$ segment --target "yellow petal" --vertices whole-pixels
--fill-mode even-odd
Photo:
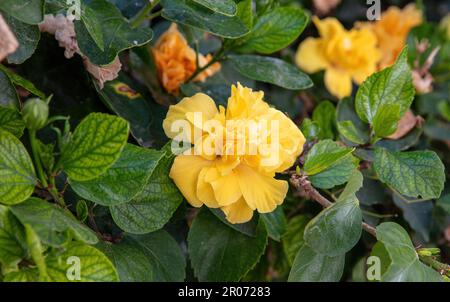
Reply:
[[[198,177],[197,188],[197,195],[198,199],[202,202],[208,207],[213,208],[217,208],[220,206],[217,201],[215,196],[213,188],[210,183],[206,181],[206,177],[205,177],[210,169],[215,169],[212,167],[204,167],[200,172]]]
[[[256,209],[261,213],[266,213],[271,212],[279,205],[283,202],[288,190],[288,183],[285,181],[277,180],[270,176],[264,175],[245,165],[239,165],[236,169],[236,174],[238,175],[239,185],[247,205],[252,209]]]
[[[179,134],[178,129],[171,129],[174,122],[181,120],[189,121],[192,125],[195,122],[192,114],[197,112],[201,114],[203,122],[213,118],[218,114],[218,111],[215,102],[207,95],[202,93],[198,93],[191,97],[183,98],[178,104],[170,106],[165,120],[163,122],[163,128],[166,134],[170,138],[175,138]],[[193,131],[193,127],[191,127],[191,141],[192,143]],[[202,124],[197,122],[195,126],[200,128]]]
[[[175,159],[173,164],[169,175],[183,195],[190,204],[195,207],[200,207],[203,203],[197,196],[197,185],[200,172],[203,168],[212,165],[213,162],[207,160],[200,156],[190,155],[178,155]]]
[[[242,223],[244,223],[250,221],[253,216],[253,211],[247,204],[243,198],[240,198],[238,201],[228,206],[222,207],[221,209],[225,214],[228,221],[233,224]]]
[[[320,39],[313,38],[309,37],[300,44],[298,49],[296,53],[295,60],[296,64],[303,70],[308,73],[314,73],[324,69],[328,66],[326,58],[323,55],[323,46]]]
[[[230,98],[228,100],[228,105],[226,113],[226,119],[249,119],[264,113],[268,110],[269,106],[266,102],[263,101],[264,93],[263,91],[254,91],[250,88],[244,87],[239,83],[236,85],[238,86],[232,85],[232,89]]]
[[[339,21],[335,18],[329,17],[330,18],[325,18],[321,20],[316,16],[312,16],[314,17],[312,19],[315,25],[318,30],[321,37],[325,39],[330,39],[337,35],[340,35],[343,31],[344,33],[345,29]]]
[[[260,143],[259,150],[261,150],[258,164],[267,172],[282,172],[292,166],[297,158],[302,152],[305,141],[305,137],[295,123],[282,112],[273,108],[270,108],[267,114],[261,117],[269,121],[271,135]],[[278,150],[274,150],[274,152],[268,152],[264,149],[271,149],[270,145],[272,141],[278,145]],[[278,122],[276,128],[271,127],[273,122]],[[251,161],[250,162],[250,166],[255,166]]]
[[[218,204],[222,206],[226,206],[236,202],[243,195],[240,189],[237,175],[232,171],[225,175],[221,175],[219,171],[216,167],[211,167],[213,168],[209,168],[208,172],[205,177],[205,180],[210,184],[213,189],[214,195],[216,200]]]
[[[340,71],[336,69],[327,69],[325,73],[325,84],[329,92],[340,99],[351,95],[352,91],[352,80],[350,76],[346,73]]]

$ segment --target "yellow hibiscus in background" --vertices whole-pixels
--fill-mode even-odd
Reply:
[[[325,84],[329,92],[340,99],[350,95],[352,91],[352,81],[360,84],[369,76],[377,70],[377,64],[380,58],[380,51],[376,48],[377,42],[376,36],[367,28],[346,30],[340,22],[335,18],[326,18],[322,20],[314,16],[313,21],[318,30],[320,37],[316,38],[309,37],[300,44],[296,54],[296,64],[302,69],[308,73],[314,73],[325,69]]]
[[[191,135],[186,136],[193,147],[175,158],[169,175],[190,204],[195,207],[200,207],[204,204],[211,208],[220,208],[230,223],[244,223],[251,219],[255,210],[261,213],[271,212],[284,201],[288,188],[288,181],[274,179],[276,173],[282,172],[293,165],[303,149],[305,138],[297,126],[283,113],[269,106],[263,99],[265,93],[244,87],[239,84],[232,87],[227,109],[221,106],[217,108],[214,101],[208,95],[201,93],[183,99],[177,104],[170,107],[163,125],[166,135],[170,138],[176,138],[177,134],[172,128],[174,122],[182,120],[187,122],[192,131],[196,128],[200,134],[198,139]],[[250,125],[266,120],[270,126],[274,121],[279,127],[269,127],[267,132],[257,128],[257,137],[266,139],[271,132],[278,131],[276,145],[278,154],[268,154],[260,149],[259,141],[250,140],[248,133]],[[204,151],[203,143],[215,141],[214,155]],[[203,122],[195,122],[194,113],[201,113]],[[208,122],[214,121],[215,129],[207,127]],[[248,152],[256,149],[256,153]],[[238,150],[245,151],[240,154]]]
[[[197,66],[197,61],[196,52],[188,44],[183,35],[179,32],[176,24],[172,23],[170,27],[158,40],[152,50],[156,64],[159,78],[166,91],[174,95],[178,95],[180,86],[194,74]],[[211,76],[220,70],[220,63],[215,63],[196,77],[193,81],[204,81],[207,77]],[[200,53],[198,59],[200,68],[204,66],[211,60],[211,55],[204,56]]]
[[[440,25],[441,30],[443,30],[446,35],[448,41],[449,39],[450,41],[450,14],[448,14],[441,20]]]
[[[371,22],[365,22],[357,23],[357,28],[365,28],[371,30],[376,35],[378,43],[377,46],[381,52],[381,59],[379,63],[379,70],[383,69],[393,64],[403,48],[405,46],[408,34],[412,28],[421,24],[422,22],[422,13],[413,3],[406,6],[402,9],[394,6],[389,7],[385,12],[383,12],[379,21]]]

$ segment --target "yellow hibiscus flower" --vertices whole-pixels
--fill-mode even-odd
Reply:
[[[170,27],[158,40],[152,50],[156,64],[159,78],[166,91],[174,95],[178,95],[180,86],[193,75],[196,70],[197,60],[196,53],[188,44],[183,35],[179,32],[176,24],[172,23]],[[220,63],[215,63],[196,77],[193,81],[204,81],[207,77],[211,76],[220,70]],[[199,67],[205,66],[211,59],[211,55],[204,56],[199,53]]]
[[[318,30],[320,37],[316,38],[309,37],[300,44],[296,54],[296,64],[302,69],[308,73],[314,73],[325,69],[325,84],[330,93],[339,98],[343,98],[350,95],[352,91],[352,80],[358,84],[360,84],[369,76],[376,71],[377,63],[380,58],[380,54],[376,46],[377,41],[375,36],[369,29],[358,29],[346,30],[336,18],[326,18],[321,20],[314,16],[313,21]]]
[[[283,113],[269,106],[263,99],[265,93],[238,85],[231,88],[231,95],[228,101],[227,109],[221,106],[217,108],[214,101],[208,96],[202,93],[182,99],[178,104],[170,106],[163,127],[167,136],[177,142],[184,140],[190,144],[190,148],[176,157],[170,172],[170,176],[189,203],[195,207],[200,207],[204,204],[211,208],[220,208],[230,223],[244,223],[251,219],[255,210],[261,213],[271,212],[282,203],[288,190],[288,181],[274,179],[275,174],[283,171],[292,166],[302,151],[305,139],[298,127]],[[180,133],[180,124],[186,125],[187,133]]]
[[[449,39],[450,41],[450,14],[448,14],[441,20],[440,25],[440,27],[446,35],[448,41]]]
[[[356,27],[370,29],[377,36],[378,46],[382,55],[379,64],[379,70],[383,69],[393,64],[405,45],[408,34],[412,28],[421,24],[422,22],[422,13],[413,3],[406,6],[402,9],[394,6],[389,7],[386,11],[382,13],[380,20],[373,22],[368,22],[358,23]]]

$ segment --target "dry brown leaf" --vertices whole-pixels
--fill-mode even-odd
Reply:
[[[399,139],[406,135],[408,133],[415,127],[419,120],[419,118],[415,116],[413,112],[409,109],[400,120],[398,123],[397,130],[391,135],[386,138],[392,139],[394,140]]]
[[[420,71],[414,70],[413,69],[412,74],[413,83],[418,94],[424,94],[432,92],[433,88],[433,78],[431,74],[430,73],[426,73],[423,75],[421,75]]]
[[[450,226],[446,228],[444,232],[444,235],[447,242],[450,242]]]
[[[113,79],[117,78],[122,66],[119,58],[117,57],[114,62],[106,66],[99,66],[92,64],[88,58],[84,56],[84,64],[86,69],[97,81],[102,90],[105,82],[115,80]]]
[[[19,44],[15,36],[10,29],[3,17],[0,14],[0,62],[6,57],[11,54],[15,52],[19,46]]]
[[[41,32],[46,32],[54,35],[56,40],[59,42],[59,46],[65,48],[65,57],[69,59],[73,57],[77,53],[82,56],[86,70],[96,79],[101,89],[103,88],[105,82],[113,80],[117,78],[122,66],[119,58],[107,66],[98,66],[93,64],[87,57],[82,55],[78,46],[73,20],[70,19],[63,15],[46,15],[44,21],[39,26]]]
[[[413,83],[418,94],[424,94],[429,93],[433,91],[433,84],[434,80],[433,77],[429,71],[441,47],[435,47],[431,52],[427,58],[422,66],[420,66],[419,57],[414,62],[414,68],[412,72]],[[415,41],[416,49],[419,54],[423,54],[430,46],[429,41],[425,39],[421,41]]]
[[[65,48],[65,57],[69,59],[73,57],[75,53],[80,53],[77,42],[75,29],[73,21],[67,18],[66,16],[60,14],[55,16],[51,15],[45,15],[44,21],[39,26],[41,32],[46,32],[54,35],[56,40],[59,42],[59,46]]]
[[[325,15],[327,14],[338,5],[342,1],[340,0],[314,0],[313,2],[315,7],[317,11],[317,14],[321,15]]]

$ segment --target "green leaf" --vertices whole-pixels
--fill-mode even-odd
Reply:
[[[429,119],[428,121],[427,119],[424,129],[424,133],[428,136],[433,139],[445,141],[450,139],[450,123],[448,123],[433,119]]]
[[[8,108],[6,107],[0,106],[0,129],[2,129],[8,131],[14,135],[19,138],[23,135],[23,132],[25,128],[25,126],[21,116],[20,112],[15,109]]]
[[[30,255],[39,271],[39,281],[43,281],[48,280],[47,267],[45,261],[44,253],[44,249],[42,245],[39,237],[32,227],[27,224],[24,225],[25,229],[26,241]]]
[[[383,104],[379,106],[372,123],[373,129],[374,134],[379,138],[383,137],[387,137],[395,132],[397,128],[398,122],[401,118],[400,111],[401,107],[397,104]]]
[[[336,115],[337,127],[342,139],[346,144],[350,146],[354,143],[359,144],[366,144],[369,140],[369,126],[362,121],[358,116],[356,112],[353,98],[348,97],[343,99],[338,102],[336,110]]]
[[[2,271],[5,272],[11,269],[17,268],[17,266],[22,259],[25,255],[24,249],[22,245],[25,241],[25,237],[23,228],[19,222],[12,214],[9,209],[5,206],[0,205],[0,263],[2,267]]]
[[[236,16],[230,17],[210,10],[192,1],[184,0],[162,0],[161,4],[163,7],[162,16],[168,20],[190,26],[210,32],[218,36],[226,38],[235,39],[243,36],[249,33],[249,31],[241,20]]]
[[[410,197],[420,197],[423,199],[431,199],[439,197],[444,187],[445,177],[444,166],[435,152],[429,151],[395,152],[391,152],[382,148],[375,148],[375,155],[374,168],[380,180],[392,187],[401,194]]]
[[[233,16],[236,14],[236,10],[237,10],[235,2],[232,0],[192,0],[195,2],[217,13],[218,13],[229,16]]]
[[[337,124],[337,128],[339,132],[342,136],[350,141],[359,145],[362,145],[368,142],[368,136],[354,125],[352,121],[348,120],[346,121],[338,122]]]
[[[305,118],[302,123],[300,127],[300,128],[302,132],[305,136],[308,141],[309,141],[319,137],[318,136],[320,132],[320,128],[318,123],[311,120],[312,119],[306,118]]]
[[[200,281],[238,281],[250,271],[259,260],[264,252],[267,241],[267,233],[261,220],[258,225],[256,237],[250,237],[243,234],[230,228],[217,219],[210,211],[203,209],[193,221],[188,237],[188,248],[194,273]]]
[[[184,280],[186,264],[184,256],[177,242],[164,230],[160,230],[146,235],[139,236],[126,234],[122,240],[118,244],[102,243],[97,247],[101,250],[109,257],[116,267],[122,282],[179,282]]]
[[[287,224],[286,218],[282,207],[280,205],[276,210],[270,213],[260,214],[261,218],[265,225],[268,233],[269,237],[276,241],[280,241],[285,232],[286,232]]]
[[[365,256],[359,258],[353,266],[351,273],[351,281],[354,282],[366,282],[368,281],[366,275],[366,262],[367,260]]]
[[[103,174],[117,161],[121,154],[122,150],[125,146],[128,138],[129,126],[126,121],[118,117],[101,113],[91,113],[77,126],[69,143],[63,151],[61,158],[61,163],[64,170],[72,180],[81,181],[85,181],[93,179]]]
[[[233,223],[228,222],[224,213],[221,209],[215,208],[209,208],[210,211],[221,221],[226,225],[231,228],[241,233],[251,237],[255,237],[256,235],[259,219],[258,215],[253,215],[252,219],[249,221],[245,223],[231,224]]]
[[[403,212],[403,218],[408,222],[412,229],[418,233],[422,237],[425,242],[430,242],[430,233],[433,221],[432,222],[433,208],[433,201],[428,200],[417,202],[412,201],[405,197],[399,195],[395,193],[393,196],[393,200],[396,206],[400,208]]]
[[[252,0],[241,0],[237,5],[237,10],[236,15],[245,25],[248,29],[252,29],[253,27],[253,15]]]
[[[450,121],[450,103],[447,101],[441,101],[438,105],[438,109],[441,116],[443,117],[448,121]]]
[[[304,215],[300,215],[292,218],[288,223],[285,234],[283,235],[282,240],[283,248],[290,264],[294,263],[295,256],[296,256],[304,241],[303,239],[304,235],[304,230],[307,224],[310,219],[310,217]]]
[[[319,138],[322,139],[334,139],[334,131],[335,125],[334,127],[335,117],[336,111],[334,105],[329,101],[323,101],[316,107],[313,113],[312,118],[313,121],[318,123],[320,129]]]
[[[38,143],[38,147],[40,152],[40,157],[43,167],[48,171],[52,171],[52,170],[54,166],[55,159],[54,154],[54,147],[55,149],[54,143],[49,144],[45,144],[41,141],[39,139]]]
[[[11,79],[9,77],[1,67],[0,70],[0,106],[1,106],[18,109],[20,108],[20,102],[15,88],[12,83]],[[2,66],[1,63],[0,66]]]
[[[425,281],[430,282],[438,282],[442,281],[442,278],[438,272],[420,262],[419,258],[406,231],[398,224],[391,222],[387,222],[380,224],[377,228],[377,240],[382,243],[390,258],[391,262],[388,268],[382,276],[381,281],[388,282],[421,282]]]
[[[375,146],[385,148],[391,151],[403,151],[408,149],[417,144],[423,132],[424,131],[420,128],[415,128],[411,131],[405,136],[399,139],[395,140],[387,139],[383,139],[376,142]]]
[[[304,240],[315,252],[333,257],[344,254],[356,245],[360,238],[362,229],[362,213],[360,209],[358,200],[354,196],[350,196],[338,201],[331,206],[323,210],[314,218],[307,225],[304,232]]]
[[[73,281],[88,282],[114,282],[119,281],[118,274],[114,266],[107,256],[97,249],[93,247],[79,243],[71,243],[64,252],[60,254],[56,252],[49,255],[46,260],[48,275],[52,281],[61,282]],[[80,266],[80,275],[77,276],[75,266],[79,264]],[[80,279],[76,280],[78,276]]]
[[[310,180],[314,187],[324,189],[330,189],[338,185],[344,184],[348,181],[352,174],[358,166],[359,160],[355,157],[350,154],[338,161],[325,170],[319,173],[309,177],[309,181]]]
[[[342,147],[335,142],[327,139],[320,142],[314,145],[308,153],[306,157],[304,168],[305,173],[309,176],[317,174],[325,170],[337,162],[353,152],[353,149],[351,148]]]
[[[307,155],[304,167],[303,166],[304,172],[308,175],[310,180],[314,186],[319,188],[328,189],[344,183],[348,180],[358,164],[358,160],[352,155],[353,149],[351,148],[342,147],[335,142],[328,140],[323,140],[313,146]]]
[[[395,104],[399,106],[399,120],[409,108],[414,97],[415,91],[412,81],[411,71],[407,61],[407,47],[400,54],[395,64],[369,77],[360,87],[357,93],[355,101],[356,111],[361,119],[365,122],[373,124],[378,111],[385,105],[391,105]],[[379,124],[383,124],[383,116],[379,116],[376,122]],[[389,119],[385,120],[392,124],[392,120],[389,115]]]
[[[5,275],[4,281],[7,282],[35,282],[39,279],[38,270],[35,268],[23,268],[22,270],[16,271],[11,272]]]
[[[300,90],[312,87],[313,84],[309,76],[300,71],[298,68],[282,60],[275,58],[252,55],[232,55],[228,57],[234,68],[246,77],[256,80],[277,85],[284,88],[294,90]]]
[[[160,147],[167,139],[162,128],[163,119],[165,118],[167,109],[151,100],[146,99],[131,86],[130,79],[121,73],[118,79],[105,83],[103,90],[96,86],[97,92],[104,103],[108,107],[115,113],[130,123],[130,130],[132,135],[141,146],[146,147]]]
[[[28,24],[37,24],[43,21],[44,13],[44,0],[2,0],[0,3],[0,10],[2,10],[13,17],[19,20]]]
[[[146,46],[135,48],[130,52],[130,65],[134,75],[147,87],[156,103],[161,104],[171,104],[177,102],[175,97],[167,93],[161,85],[155,60],[151,50],[151,46],[150,44]],[[127,82],[130,87],[134,87],[132,80]],[[150,118],[153,124],[159,123],[150,117]],[[165,108],[164,115],[162,119],[164,119],[167,112],[167,108]],[[155,126],[153,126],[151,131],[154,131]],[[124,74],[120,74],[120,80]],[[166,134],[162,131],[164,138]],[[161,23],[165,25],[165,22]]]
[[[379,241],[377,242],[376,242],[371,251],[370,256],[375,256],[379,258],[380,260],[380,274],[383,275],[387,270],[392,262],[388,253],[384,245]]]
[[[436,205],[443,209],[446,213],[450,215],[450,194],[449,194],[442,196],[436,203]]]
[[[100,20],[97,19],[97,15],[95,11],[90,7],[83,2],[82,3],[81,21],[83,22],[84,26],[89,33],[91,38],[93,39],[95,43],[102,52],[105,52],[105,47],[103,35],[103,31]]]
[[[159,161],[158,165],[151,174],[148,182],[141,193],[128,203],[118,205],[110,207],[111,214],[116,224],[124,231],[135,234],[143,234],[152,232],[162,228],[170,219],[183,200],[182,195],[169,177],[169,171],[173,161],[173,157],[170,151]]]
[[[250,34],[249,34],[240,40],[240,44],[237,49],[243,52],[253,52],[255,51],[264,54],[270,54],[287,47],[291,43],[298,38],[305,28],[309,20],[309,18],[302,9],[295,7],[278,7],[271,10],[257,19]]]
[[[30,225],[38,235],[43,243],[57,247],[62,245],[68,241],[73,236],[79,240],[89,244],[94,244],[98,242],[96,235],[86,226],[81,223],[68,211],[46,201],[36,198],[31,198],[21,204],[15,205],[10,207],[11,212],[18,218],[21,223]]]
[[[383,184],[377,180],[372,179],[368,177],[364,177],[363,185],[360,189],[356,194],[357,197],[361,204],[367,206],[371,206],[376,204],[380,204],[384,201],[386,196],[386,192],[385,188]]]
[[[89,209],[87,204],[86,201],[82,200],[81,200],[76,203],[76,215],[78,220],[82,222],[84,222],[88,217],[89,213]]]
[[[0,203],[12,205],[19,203],[25,200],[33,193],[36,181],[33,164],[27,151],[21,142],[12,134],[4,130],[0,129]]]
[[[354,171],[350,177],[344,189],[340,195],[338,200],[341,200],[349,198],[350,198],[357,195],[356,194],[363,186],[363,181],[364,179],[362,173],[358,170],[354,170]]]
[[[148,2],[147,0],[110,0],[108,1],[112,3],[115,5],[121,10],[125,17],[130,18],[136,15]]]
[[[15,35],[19,43],[19,48],[12,54],[7,57],[8,63],[15,64],[21,64],[31,57],[35,51],[39,42],[41,36],[39,28],[37,25],[31,25],[18,20],[7,15],[4,15],[5,19],[8,24]]]
[[[41,91],[37,89],[35,85],[26,79],[17,74],[0,64],[0,75],[2,70],[9,78],[12,84],[18,85],[19,86],[23,88],[29,92],[42,99],[47,99],[46,95]]]
[[[158,151],[141,148],[127,143],[120,157],[112,167],[99,177],[91,180],[82,182],[69,180],[72,189],[80,196],[86,199],[105,206],[110,206],[128,202],[141,192],[148,181],[150,176],[164,153]]]
[[[86,4],[84,11],[88,10],[91,18],[87,28],[85,20],[88,16],[81,21],[75,21],[75,29],[80,50],[82,54],[88,57],[93,64],[100,65],[107,65],[113,62],[116,58],[118,54],[124,50],[143,45],[147,43],[152,39],[153,34],[150,28],[139,28],[133,29],[126,19],[122,15],[118,8],[105,0],[93,0]],[[98,45],[100,39],[100,31],[103,38],[104,51]],[[94,32],[95,40],[90,34]]]
[[[288,280],[290,282],[338,282],[341,278],[344,270],[345,260],[345,254],[343,254],[332,257],[317,253],[311,248],[307,244],[303,244],[298,252],[291,269]]]

